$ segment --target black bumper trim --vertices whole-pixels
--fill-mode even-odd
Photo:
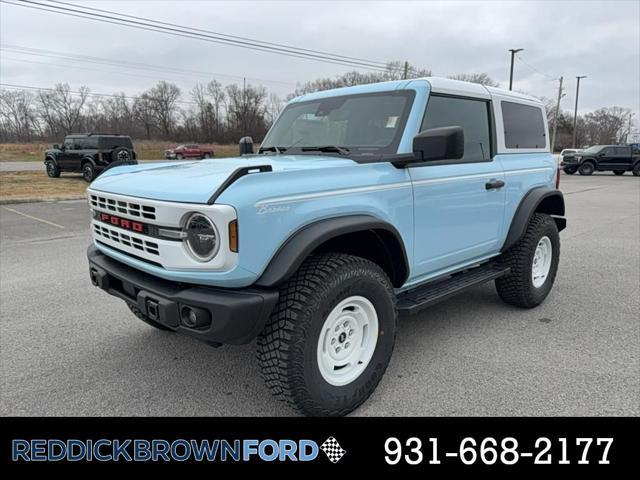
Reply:
[[[247,288],[239,289],[225,289],[172,282],[145,273],[123,264],[101,253],[95,246],[91,245],[87,252],[91,280],[94,285],[136,307],[147,316],[155,317],[156,321],[177,332],[186,334],[212,345],[222,344],[247,344],[259,334],[275,305],[279,295],[277,290]],[[209,312],[212,320],[209,326],[203,329],[188,328],[180,324],[180,312],[183,306],[195,307]],[[147,311],[151,304],[153,312]]]

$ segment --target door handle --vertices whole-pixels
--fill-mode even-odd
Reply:
[[[498,189],[504,186],[505,182],[501,180],[492,179],[484,185],[487,190]]]

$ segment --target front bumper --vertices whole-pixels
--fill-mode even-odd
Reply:
[[[225,344],[245,344],[254,339],[263,328],[278,299],[278,290],[244,288],[235,290],[183,284],[158,278],[127,266],[105,255],[91,245],[87,252],[91,282],[96,286],[134,306],[151,319],[173,330],[193,337],[212,345]],[[185,313],[190,309],[200,313],[210,322],[197,328],[191,328],[184,323]]]
[[[580,162],[574,159],[569,159],[565,160],[563,159],[560,164],[561,167],[578,167],[580,164]]]

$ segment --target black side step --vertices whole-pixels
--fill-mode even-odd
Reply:
[[[491,262],[484,265],[454,274],[444,279],[433,281],[402,293],[398,297],[398,308],[400,316],[406,316],[416,313],[429,306],[453,296],[467,288],[475,286],[495,279],[509,273],[510,269],[498,263]]]

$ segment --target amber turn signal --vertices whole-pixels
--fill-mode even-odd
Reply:
[[[229,223],[229,247],[232,252],[238,252],[238,232],[237,219]]]

